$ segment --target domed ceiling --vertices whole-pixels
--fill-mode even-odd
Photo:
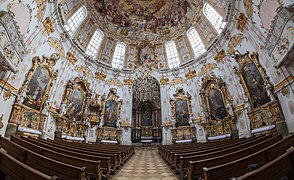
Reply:
[[[180,35],[188,29],[196,20],[200,13],[199,14],[201,7],[200,2],[193,0],[88,0],[87,4],[90,14],[100,28],[109,35],[117,38],[124,39],[125,42],[130,43],[137,43],[143,39],[147,39],[155,44],[164,41],[169,40]]]

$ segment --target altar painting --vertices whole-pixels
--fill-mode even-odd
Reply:
[[[210,115],[212,120],[221,119],[225,119],[223,118],[227,117],[227,113],[222,96],[222,94],[219,90],[215,89],[210,89],[208,97],[209,106],[210,110]]]
[[[264,85],[264,81],[262,77],[255,64],[253,63],[248,63],[243,69],[242,76],[246,84],[248,91],[250,95],[251,101],[253,107],[256,108],[271,101],[271,100],[268,95]]]
[[[84,97],[83,92],[79,91],[81,90],[76,89],[74,90],[73,90],[71,94],[69,99],[68,106],[67,116],[71,117],[69,118],[74,118],[78,120],[81,118],[81,113],[83,109],[83,107]]]
[[[36,110],[41,110],[44,102],[43,101],[44,95],[51,78],[47,69],[41,67],[37,67],[33,75],[28,84],[28,88],[25,100],[24,100],[23,104]]]
[[[115,127],[116,127],[117,115],[117,103],[113,100],[108,100],[105,104],[104,121],[104,126]]]
[[[150,105],[146,104],[142,106],[142,119],[141,117],[142,121],[141,126],[152,126],[152,107]]]
[[[188,104],[186,100],[178,100],[177,102],[176,100],[175,107],[176,123],[177,128],[178,126],[182,126],[189,125],[189,115]]]

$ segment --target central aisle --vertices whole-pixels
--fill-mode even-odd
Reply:
[[[114,179],[117,180],[177,180],[177,179],[173,173],[171,172],[169,168],[158,154],[157,149],[157,147],[136,147],[136,152],[135,154],[115,177]]]

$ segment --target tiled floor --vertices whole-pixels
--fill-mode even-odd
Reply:
[[[123,167],[119,172],[114,178],[116,180],[177,180],[176,176],[171,172],[169,168],[166,164],[158,154],[157,149],[156,147],[136,147],[136,152],[133,157],[129,160],[127,164],[123,166]]]

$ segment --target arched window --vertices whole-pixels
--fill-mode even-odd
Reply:
[[[223,19],[220,15],[210,4],[206,3],[204,5],[203,12],[204,14],[210,22],[214,27],[219,34],[220,34],[225,26],[226,23],[224,21],[223,23]]]
[[[166,43],[165,42],[166,53],[168,61],[169,68],[172,68],[179,67],[180,63],[180,62],[178,54],[176,47],[176,45],[174,41],[170,41]]]
[[[86,17],[87,15],[87,10],[85,6],[83,6],[77,10],[67,21],[67,25],[65,25],[65,29],[68,31],[71,36],[73,36],[74,33]]]
[[[203,43],[200,38],[198,33],[194,27],[190,28],[187,32],[187,36],[189,40],[195,55],[195,57],[197,57],[206,51],[205,48],[205,47]]]
[[[124,68],[123,67],[123,65],[125,57],[126,45],[124,43],[120,42],[119,41],[116,45],[112,61],[112,67],[120,69]]]
[[[97,54],[103,39],[103,32],[99,29],[97,29],[93,35],[86,49],[86,54],[87,54],[92,57],[95,58],[96,58]]]

